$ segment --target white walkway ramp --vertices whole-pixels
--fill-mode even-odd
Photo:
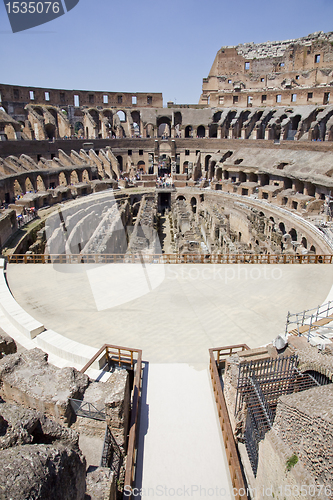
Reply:
[[[142,500],[161,497],[185,497],[205,499],[210,498],[227,500],[234,498],[231,493],[232,488],[220,429],[217,418],[207,365],[190,366],[184,363],[170,364],[149,364],[146,368],[143,390],[140,418],[140,428],[137,489],[133,494],[138,494],[142,487]]]

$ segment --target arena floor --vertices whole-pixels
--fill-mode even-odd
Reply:
[[[324,303],[333,283],[333,266],[327,265],[146,265],[124,264],[96,266],[81,265],[11,265],[7,269],[8,282],[14,296],[24,309],[48,328],[76,341],[98,348],[107,343],[143,349],[144,365],[140,408],[138,450],[135,486],[141,494],[135,497],[148,500],[153,496],[172,495],[177,491],[202,500],[220,497],[226,500],[234,498],[208,371],[208,348],[240,343],[255,347],[269,342],[284,331],[287,311],[295,312]]]
[[[246,343],[252,348],[269,342],[284,331],[287,313],[315,307],[325,301],[333,283],[333,266],[323,265],[164,265],[153,264],[143,268],[140,264],[111,264],[95,266],[81,264],[67,265],[12,265],[8,266],[7,278],[10,288],[17,302],[30,314],[47,328],[74,340],[98,348],[107,343],[143,349],[144,360],[157,363],[201,363],[208,360],[208,348],[232,344]]]

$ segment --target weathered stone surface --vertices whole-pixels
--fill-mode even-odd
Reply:
[[[126,445],[128,425],[129,425],[130,397],[130,391],[129,376],[127,370],[115,370],[105,384],[109,389],[106,396],[105,402],[106,422],[118,444],[118,445],[123,447]]]
[[[290,336],[288,339],[289,346],[294,349],[297,354],[299,358],[299,369],[303,372],[309,370],[313,370],[324,375],[333,382],[333,356],[329,355],[325,355],[319,352],[317,348],[310,345],[307,341],[305,337],[300,337]],[[328,349],[326,352],[328,354],[333,351]]]
[[[86,485],[86,495],[85,500],[116,500],[116,479],[114,473],[108,468],[99,467],[87,472]]]
[[[37,443],[50,443],[59,440],[69,443],[71,447],[78,450],[78,434],[73,430],[67,428],[47,417],[43,414],[34,410],[26,408],[18,404],[2,403],[0,405],[0,450],[6,449],[13,446],[18,445]]]
[[[0,496],[1,500],[79,500],[83,500],[85,493],[85,459],[76,451],[62,443],[49,445],[28,444],[0,451]]]
[[[65,422],[69,422],[72,415],[72,411],[69,403],[69,398],[80,399],[89,382],[88,376],[80,373],[76,369],[69,367],[59,369],[47,362],[47,354],[37,348],[20,354],[12,354],[7,356],[0,361],[0,378],[1,382],[0,395],[5,400],[19,403],[30,408],[36,409]]]
[[[278,435],[300,459],[310,474],[312,474],[319,483],[328,486],[332,484],[333,480],[333,443],[332,439],[333,433],[333,383],[322,387],[317,387],[301,392],[289,395],[281,396],[278,403],[273,429]]]

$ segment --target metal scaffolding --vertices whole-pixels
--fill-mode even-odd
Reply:
[[[302,373],[297,369],[298,356],[294,354],[289,356],[240,363],[238,378],[235,411],[236,415],[245,410],[246,414],[244,436],[246,448],[253,472],[256,477],[259,458],[259,442],[264,439],[265,435],[273,426],[278,400],[281,395],[290,394],[308,389],[317,386],[329,384],[330,380],[325,376],[312,371]]]

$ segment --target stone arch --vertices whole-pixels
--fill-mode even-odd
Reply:
[[[140,115],[139,111],[136,110],[131,112],[132,124],[133,131],[132,129],[133,135],[135,137],[140,137],[141,131],[141,122]]]
[[[48,112],[53,116],[54,120],[56,125],[58,125],[58,114],[56,109],[52,107],[47,107]]]
[[[279,225],[279,229],[282,233],[283,235],[286,234],[285,224],[282,222],[280,222]]]
[[[295,229],[296,228],[291,228],[289,232],[290,235],[292,239],[292,241],[297,241],[297,233]]]
[[[144,161],[143,160],[139,160],[141,161],[138,161],[137,165],[137,169],[140,170],[142,169],[144,173],[146,170],[146,165]]]
[[[30,177],[27,176],[25,180],[25,192],[32,192],[30,191],[34,192],[35,190],[33,183],[30,178]]]
[[[306,237],[302,237],[301,242],[302,246],[306,249],[307,249],[307,241]]]
[[[186,160],[183,164],[183,170],[182,172],[183,174],[188,172],[188,166],[189,162],[187,161]]]
[[[44,113],[42,108],[38,106],[34,106],[33,109],[36,113],[42,117],[44,117]]]
[[[89,172],[87,169],[84,169],[82,173],[82,182],[88,182],[90,181],[90,177]]]
[[[7,140],[16,140],[16,133],[14,128],[13,125],[10,124],[6,124],[4,128],[4,131],[7,138]]]
[[[191,125],[187,125],[185,128],[185,138],[192,138],[193,136],[193,129]]]
[[[152,123],[148,123],[145,127],[146,138],[149,138],[154,137],[154,131],[155,129],[153,124]]]
[[[118,110],[117,113],[116,113],[121,123],[125,123],[127,121],[127,117],[125,112],[122,110]]]
[[[78,184],[79,182],[78,174],[76,170],[72,170],[74,171],[71,171],[70,178],[70,184],[73,185]]]
[[[47,123],[44,128],[45,128],[45,132],[48,139],[51,140],[55,138],[56,136],[56,129],[55,125],[51,123]]]
[[[80,136],[79,137],[84,135],[84,126],[82,122],[80,121],[76,121],[74,125],[74,132],[76,136]]]
[[[186,201],[186,199],[184,195],[178,195],[176,199],[176,201]]]
[[[314,252],[312,253],[316,254],[316,249],[314,245],[313,244],[310,248],[310,252]]]
[[[119,166],[119,171],[122,172],[123,170],[123,157],[120,155],[119,154],[116,158],[118,162]]]
[[[201,126],[198,126],[197,131],[197,137],[200,138],[204,138],[205,136],[205,132],[206,130],[204,126],[203,125],[199,125]]]
[[[66,176],[64,172],[60,172],[58,178],[58,182],[59,184],[57,185],[62,186],[67,186],[67,180]]]
[[[171,120],[170,118],[166,116],[163,116],[158,118],[157,123],[158,133],[158,137],[162,137],[162,135],[169,137],[171,136]]]
[[[192,211],[195,215],[196,213],[197,205],[197,201],[196,197],[192,197],[191,200],[191,205]]]
[[[211,155],[206,155],[205,160],[205,171],[208,171],[209,163],[210,158],[211,160]]]
[[[17,179],[15,179],[13,185],[14,196],[17,197],[18,195],[22,195],[24,193],[24,189],[23,187]]]
[[[37,191],[46,191],[46,190],[43,178],[39,175],[38,175],[36,179],[36,183]]]

